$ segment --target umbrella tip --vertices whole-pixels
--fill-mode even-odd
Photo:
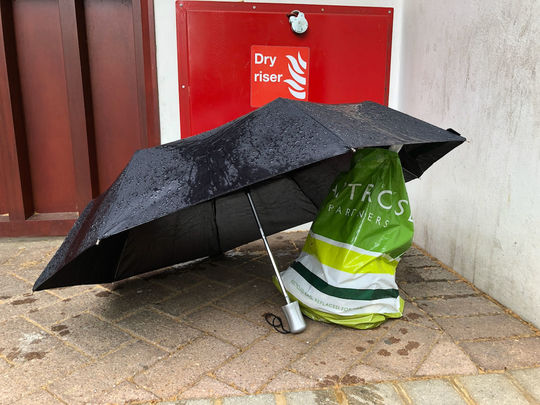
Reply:
[[[460,135],[461,137],[461,134],[452,128],[447,128],[447,130],[445,130],[456,135]]]

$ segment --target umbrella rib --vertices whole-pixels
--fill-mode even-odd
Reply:
[[[120,263],[126,246],[128,237],[129,235],[129,230],[128,232],[125,238],[124,237],[124,242],[123,242],[121,251],[118,257],[118,260],[113,278],[113,281],[117,281],[118,271],[120,267]]]
[[[354,147],[352,145],[348,145],[347,142],[332,130],[330,129],[317,119],[305,110],[304,109],[300,109],[298,105],[296,103],[292,103],[295,108],[308,116],[324,128],[349,148],[350,148]]]
[[[218,248],[221,253],[222,251],[222,249],[220,239],[220,235],[219,228],[217,222],[217,216],[216,199],[213,199],[212,201],[213,215],[213,219],[216,230],[217,242]]]
[[[310,196],[305,193],[302,189],[299,184],[294,177],[294,173],[293,175],[292,173],[290,179],[293,181],[300,191],[302,193],[305,195],[315,208],[317,211],[318,209],[318,207],[316,203],[312,200]]]

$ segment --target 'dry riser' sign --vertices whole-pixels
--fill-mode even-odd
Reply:
[[[252,45],[251,50],[251,107],[259,107],[279,97],[307,101],[309,90],[309,48],[305,47],[296,47]]]

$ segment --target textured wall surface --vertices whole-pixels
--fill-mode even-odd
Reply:
[[[400,96],[399,109],[442,127],[453,127],[469,140],[431,168],[420,181],[414,181],[409,188],[416,221],[416,243],[473,282],[476,286],[536,325],[540,327],[540,207],[540,149],[539,122],[540,82],[537,76],[540,61],[539,42],[540,2],[533,0],[516,1],[502,0],[487,2],[476,1],[412,1],[404,3]]]

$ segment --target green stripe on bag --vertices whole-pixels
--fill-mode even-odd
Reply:
[[[310,284],[318,290],[328,295],[343,299],[358,300],[374,300],[388,298],[396,298],[400,295],[397,289],[362,289],[340,288],[330,285],[307,269],[305,266],[296,261],[290,266]]]
[[[305,244],[303,248],[304,251],[318,258],[321,263],[330,267],[349,273],[356,274],[363,273],[386,274],[394,275],[398,262],[396,261],[391,262],[382,256],[376,257],[363,254],[339,247],[308,236]]]

